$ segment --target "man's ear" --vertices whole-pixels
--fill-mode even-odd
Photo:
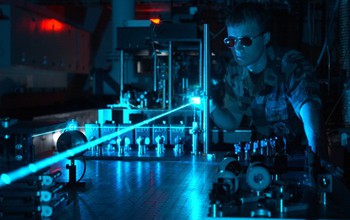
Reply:
[[[267,45],[270,41],[271,33],[270,32],[266,32],[263,34],[264,44]]]

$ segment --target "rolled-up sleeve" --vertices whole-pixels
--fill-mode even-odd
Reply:
[[[310,64],[302,54],[296,51],[291,51],[286,53],[282,61],[282,70],[286,75],[288,84],[285,86],[288,86],[287,91],[288,98],[293,107],[296,114],[300,117],[300,107],[307,102],[311,102],[319,108],[321,107],[321,101],[319,93],[319,84],[315,77],[312,65]]]

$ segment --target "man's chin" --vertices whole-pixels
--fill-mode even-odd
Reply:
[[[248,66],[249,64],[243,60],[240,60],[236,58],[235,60],[237,64],[238,65],[244,67]]]

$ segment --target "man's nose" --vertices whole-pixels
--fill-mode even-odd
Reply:
[[[240,41],[237,41],[234,46],[234,50],[239,53],[241,53],[244,49],[244,48]]]

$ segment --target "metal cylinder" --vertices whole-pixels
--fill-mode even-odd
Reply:
[[[320,201],[322,205],[326,206],[327,204],[327,193],[326,192],[322,192],[320,196],[321,196],[320,200],[322,201]]]
[[[284,207],[283,192],[284,194],[283,186],[280,186],[279,191],[280,195],[279,202],[279,209],[280,213],[283,213],[284,211]]]
[[[193,135],[192,133],[192,152],[190,152],[194,155],[197,155],[198,151],[198,145],[197,147],[198,142],[197,144],[198,140],[198,133],[194,133]]]
[[[246,182],[251,189],[255,191],[260,192],[266,189],[270,184],[272,180],[271,175],[268,170],[263,163],[259,162],[252,162],[247,169],[246,176]]]
[[[125,141],[121,140],[123,139],[119,137],[117,139],[118,152],[120,155],[124,155],[124,149],[125,151],[124,146],[125,148]],[[122,143],[123,141],[124,143]]]
[[[140,155],[144,155],[145,153],[145,145],[143,145],[139,144],[138,147],[138,154]]]
[[[198,123],[197,121],[193,121],[192,124],[192,132],[191,130],[192,136],[192,150],[191,154],[196,155],[197,155],[198,147]]]
[[[138,150],[138,154],[140,155],[144,155],[146,150],[145,143],[145,138],[144,138],[140,136],[140,137],[137,138]]]
[[[212,217],[217,217],[217,206],[214,202],[212,205]]]
[[[157,144],[156,151],[157,149],[157,154],[163,154],[165,150],[164,144],[165,140],[165,137],[164,136],[160,136],[158,135],[155,139],[155,140]]]

